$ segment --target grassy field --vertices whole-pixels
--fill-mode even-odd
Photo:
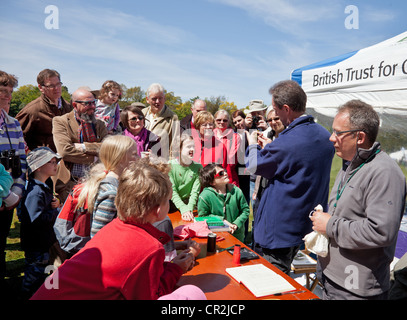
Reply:
[[[15,214],[14,219],[11,228],[7,243],[6,251],[7,271],[7,275],[6,280],[9,285],[11,289],[9,298],[14,297],[18,298],[20,287],[23,274],[24,264],[24,254],[20,248],[20,224]],[[331,190],[336,176],[342,165],[342,160],[335,155],[332,165],[330,183],[330,188]],[[407,178],[407,168],[402,166],[401,168]],[[251,222],[253,218],[250,214],[249,233],[251,230]],[[250,233],[248,237],[250,239]]]

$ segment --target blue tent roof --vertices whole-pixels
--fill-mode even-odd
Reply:
[[[334,65],[342,61],[347,59],[356,54],[359,50],[355,51],[331,58],[302,67],[295,70],[291,73],[291,79],[302,85],[302,71],[321,67],[325,67]]]

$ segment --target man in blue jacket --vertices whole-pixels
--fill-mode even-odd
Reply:
[[[330,133],[314,121],[313,117],[305,114],[307,97],[302,88],[294,81],[288,80],[279,82],[269,90],[272,97],[272,104],[277,116],[281,119],[286,128],[273,142],[260,146],[255,131],[249,137],[249,145],[246,151],[246,165],[251,173],[265,177],[269,182],[261,198],[254,220],[254,241],[265,258],[287,274],[290,272],[291,263],[303,242],[303,237],[313,229],[308,217],[311,210],[319,204],[326,208],[329,191],[330,170],[334,153],[333,143],[329,141]]]

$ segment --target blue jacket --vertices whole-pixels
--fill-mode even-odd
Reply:
[[[328,131],[314,121],[313,116],[305,115],[294,120],[273,142],[268,144],[262,149],[257,145],[250,145],[246,150],[246,165],[250,172],[268,178],[269,182],[262,195],[254,220],[254,240],[262,247],[271,249],[292,247],[303,243],[302,238],[308,233],[312,231],[312,224],[308,216],[310,211],[319,204],[323,206],[326,213],[329,190],[330,173],[334,150],[333,144],[329,140],[330,135]]]

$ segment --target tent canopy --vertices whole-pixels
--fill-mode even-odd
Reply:
[[[373,106],[381,114],[403,115],[407,116],[407,31],[394,37],[372,46],[319,62],[294,70],[291,75],[291,79],[296,81],[302,86],[308,97],[307,108],[313,108],[316,112],[333,117],[336,112],[337,107],[352,99],[359,99]]]

